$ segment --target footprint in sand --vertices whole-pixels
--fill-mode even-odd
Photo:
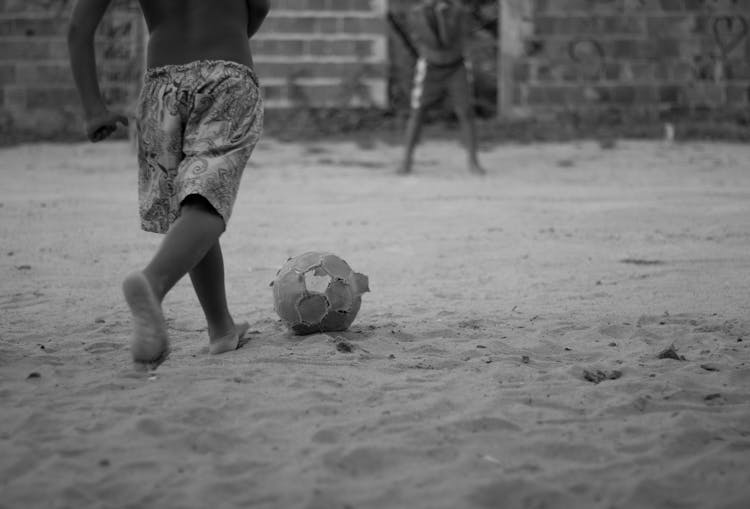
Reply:
[[[388,468],[395,466],[400,460],[400,454],[398,450],[387,449],[378,447],[368,446],[356,447],[348,453],[343,453],[336,451],[331,452],[325,455],[323,463],[328,469],[353,477],[369,476],[378,474]]]
[[[183,446],[187,449],[189,449],[198,454],[221,455],[231,454],[237,450],[237,444],[242,442],[242,438],[233,433],[229,433],[217,431],[208,431],[207,430],[190,433],[182,439]]]
[[[304,415],[317,415],[330,417],[338,415],[340,412],[339,406],[327,405],[314,405],[309,407],[304,411]]]
[[[163,424],[159,421],[155,419],[149,418],[142,418],[137,421],[135,426],[137,431],[148,436],[159,437],[163,436],[167,434],[167,430],[165,430]]]
[[[206,407],[194,407],[186,409],[175,414],[175,417],[177,421],[189,426],[198,427],[207,427],[214,426],[222,422],[226,412],[216,408]]]
[[[412,348],[405,349],[405,352],[413,354],[432,355],[439,357],[444,357],[450,353],[445,349],[437,347],[433,345],[420,345]]]
[[[266,467],[268,462],[257,461],[253,460],[240,460],[236,461],[232,461],[227,463],[219,463],[214,466],[216,473],[222,476],[242,476],[247,475],[248,472]]]
[[[401,469],[405,475],[414,463],[424,462],[435,463],[445,463],[456,460],[461,456],[460,449],[452,445],[434,445],[436,446],[415,448],[405,447],[395,447],[361,446],[349,450],[337,449],[326,454],[323,459],[323,465],[330,470],[338,474],[353,477],[365,477],[376,476],[387,470],[391,475]]]
[[[323,429],[318,431],[311,437],[311,441],[315,443],[326,444],[334,444],[339,442],[339,433],[332,429]]]
[[[540,441],[537,443],[530,445],[529,450],[533,452],[535,456],[542,458],[546,458],[558,460],[565,460],[571,463],[579,463],[589,465],[610,461],[615,457],[614,453],[607,449],[586,443],[563,443],[556,441]]]
[[[522,428],[516,424],[508,420],[496,417],[478,417],[480,418],[457,421],[449,426],[461,431],[472,433],[492,432],[513,431],[521,431]]]
[[[86,346],[84,350],[92,354],[99,354],[108,353],[122,349],[123,345],[118,343],[110,342],[97,342]]]
[[[550,329],[545,332],[551,336],[556,337],[562,336],[567,334],[567,333],[584,331],[589,329],[589,326],[583,324],[568,322],[558,322],[555,327]]]
[[[580,507],[573,495],[552,489],[540,484],[521,479],[509,479],[496,481],[479,487],[469,495],[468,500],[475,507],[495,508],[500,507],[515,508],[570,507]]]
[[[607,337],[614,339],[620,340],[629,338],[633,333],[634,327],[627,325],[612,324],[600,328],[599,333]]]
[[[8,295],[0,297],[0,311],[7,311],[19,309],[28,309],[37,306],[45,305],[49,302],[49,298],[44,298],[44,293],[35,290],[34,292],[18,293],[12,295]]]

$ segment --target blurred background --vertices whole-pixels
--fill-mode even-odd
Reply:
[[[750,116],[750,2],[731,0],[467,0],[474,23],[470,54],[475,72],[476,107],[483,140],[534,140],[592,136],[663,137],[666,123],[674,126],[677,137],[747,139]],[[408,113],[408,99],[415,58],[407,12],[418,0],[273,0],[271,16],[251,43],[267,104],[266,133],[288,139],[373,133],[398,138]],[[82,139],[79,103],[68,66],[65,33],[73,0],[0,0],[0,144],[23,141]],[[145,31],[136,0],[115,0],[99,30],[99,65],[106,98],[117,107],[132,110],[144,64]],[[448,103],[430,112],[430,123],[452,130],[453,116]]]

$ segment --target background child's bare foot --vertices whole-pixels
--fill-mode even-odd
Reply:
[[[469,169],[470,173],[477,175],[484,175],[486,174],[486,170],[482,167],[480,166],[478,162],[474,162],[469,164]]]
[[[159,365],[167,356],[169,352],[169,345],[166,325],[159,302],[153,292],[150,284],[142,272],[133,272],[125,278],[122,285],[124,296],[132,314],[133,334],[131,349],[133,360],[136,364],[148,365],[153,368]]]
[[[214,338],[209,338],[209,352],[212,354],[218,354],[238,349],[241,340],[247,332],[249,328],[249,322],[242,322],[235,325],[234,329],[231,333]]]
[[[407,163],[405,162],[398,167],[396,171],[396,174],[401,175],[406,175],[411,174],[412,169],[411,167],[411,163]]]

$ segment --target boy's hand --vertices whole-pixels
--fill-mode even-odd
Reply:
[[[127,117],[121,114],[107,111],[86,120],[85,125],[86,134],[90,141],[94,142],[98,142],[107,138],[115,132],[117,128],[117,124],[121,124],[128,127],[129,122]]]

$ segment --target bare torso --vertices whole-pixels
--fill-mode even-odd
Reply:
[[[150,35],[148,44],[147,63],[149,68],[177,64],[183,64],[198,60],[227,60],[250,66],[252,61],[247,32],[248,20],[248,9],[246,0],[139,0]]]

